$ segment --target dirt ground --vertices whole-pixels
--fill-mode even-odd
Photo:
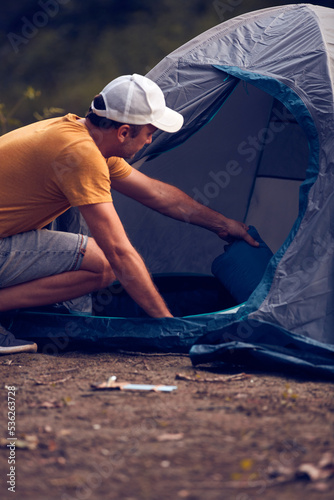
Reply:
[[[146,354],[118,352],[98,352],[76,347],[56,355],[38,354],[20,354],[0,357],[1,387],[1,432],[0,441],[1,499],[41,500],[251,500],[260,498],[267,500],[317,500],[333,498],[334,478],[334,400],[332,383],[273,374],[242,372],[207,366],[194,369],[187,355]],[[94,390],[90,384],[105,382],[113,374],[121,382],[178,386],[173,392],[121,390]],[[8,422],[13,422],[13,403],[15,403],[15,441],[8,439]],[[15,402],[7,397],[15,386]]]

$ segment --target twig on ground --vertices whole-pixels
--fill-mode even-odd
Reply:
[[[51,381],[45,381],[33,379],[36,385],[51,385],[59,383],[63,383],[70,379],[71,378],[70,376],[65,378]]]
[[[181,380],[200,382],[228,382],[233,381],[244,380],[248,379],[252,377],[252,375],[244,373],[237,374],[225,377],[203,378],[199,376],[195,377],[191,377],[181,373],[177,373],[175,377],[176,379]]]

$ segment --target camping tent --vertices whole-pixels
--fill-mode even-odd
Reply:
[[[189,349],[193,363],[216,360],[235,362],[247,359],[277,361],[277,367],[291,362],[310,368],[323,366],[334,374],[334,285],[333,252],[334,224],[331,215],[334,209],[333,186],[334,158],[334,10],[307,4],[295,4],[260,10],[234,18],[207,31],[168,55],[146,75],[162,88],[168,105],[183,114],[186,123],[176,135],[157,131],[152,142],[135,157],[133,165],[149,175],[178,186],[199,201],[227,216],[254,225],[274,254],[260,283],[244,303],[238,304],[220,286],[211,274],[211,262],[224,251],[224,243],[213,234],[200,228],[164,217],[117,193],[113,193],[116,208],[133,244],[139,250],[163,291],[172,303],[177,303],[177,318],[158,320],[142,317],[133,305],[122,306],[122,293],[113,291],[113,297],[102,291],[97,302],[102,312],[98,317],[71,316],[71,331],[76,331],[75,338],[91,338],[109,345],[134,348],[145,346],[170,350]],[[58,314],[22,312],[13,320],[13,331],[30,326],[35,335],[45,336],[47,330],[54,339],[69,321]]]

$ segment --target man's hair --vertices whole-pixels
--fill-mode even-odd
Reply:
[[[90,107],[88,112],[85,117],[87,119],[95,126],[102,129],[108,129],[112,128],[117,129],[124,124],[98,115],[92,111],[92,108]],[[99,95],[95,96],[94,101],[94,107],[97,109],[104,110],[106,109],[103,97],[100,93]],[[133,139],[139,134],[141,129],[142,129],[143,125],[138,125],[128,124],[130,128],[130,134]]]

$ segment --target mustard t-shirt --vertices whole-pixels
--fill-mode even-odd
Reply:
[[[70,207],[111,201],[110,180],[127,177],[133,168],[123,159],[118,157],[104,158],[89,133],[85,125],[78,121],[79,117],[73,114],[69,114],[63,117],[44,120],[10,132],[0,138],[0,238],[35,229],[42,228]]]

